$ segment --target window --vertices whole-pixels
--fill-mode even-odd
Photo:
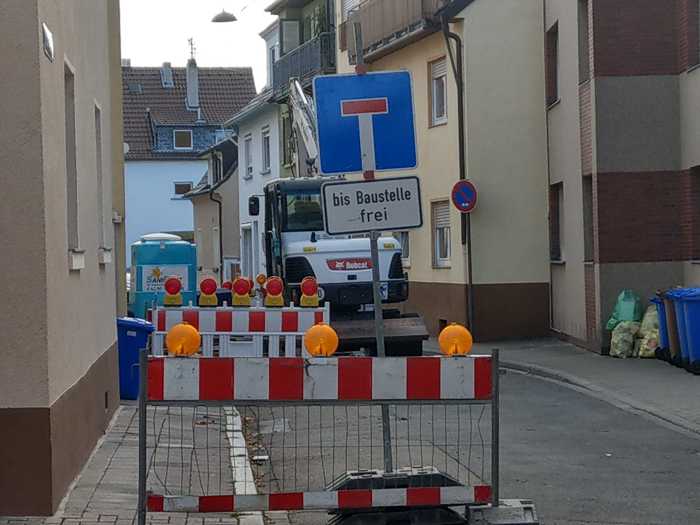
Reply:
[[[252,138],[250,135],[245,138],[244,145],[245,172],[244,178],[248,179],[252,178],[253,174],[252,151]]]
[[[265,127],[262,131],[262,173],[269,173],[271,168],[271,161],[270,138],[270,132],[269,127]]]
[[[563,183],[558,183],[550,186],[549,195],[549,203],[550,207],[549,214],[550,242],[550,260],[557,262],[563,261],[562,238],[561,233],[563,229]]]
[[[445,58],[429,63],[431,81],[430,98],[430,104],[431,126],[447,123],[447,62]]]
[[[277,45],[273,45],[268,48],[268,65],[267,63],[268,69],[267,73],[268,75],[268,79],[267,86],[273,86],[274,64],[277,59]]]
[[[451,249],[450,205],[448,200],[433,203],[431,206],[433,247],[433,268],[450,267]]]
[[[343,21],[346,21],[351,11],[357,8],[361,2],[361,0],[342,0],[341,4],[343,19]]]
[[[98,248],[105,248],[105,239],[104,202],[103,164],[101,117],[101,110],[96,104],[94,107],[95,131],[95,152],[96,160],[97,198],[97,212],[98,242]]]
[[[559,56],[558,45],[559,41],[558,28],[558,23],[556,23],[546,32],[545,53],[546,96],[546,102],[548,106],[553,104],[559,100],[559,94],[558,90],[559,84],[558,74],[559,64]]]
[[[308,192],[298,191],[298,192],[286,194],[286,206],[283,211],[283,231],[288,232],[319,231],[324,230],[320,193],[316,192]]]
[[[582,180],[583,186],[584,240],[584,261],[589,262],[594,261],[593,230],[593,185],[592,176],[584,176]]]
[[[402,231],[398,232],[394,232],[393,236],[398,240],[401,246],[402,258],[405,264],[410,258],[410,240],[408,231]]]
[[[173,133],[174,150],[189,150],[193,149],[192,138],[192,130],[174,130]]]
[[[80,251],[78,219],[78,180],[76,156],[76,126],[75,103],[75,75],[69,66],[65,63],[64,70],[64,99],[65,121],[65,154],[67,209],[67,232],[68,250]]]
[[[193,184],[192,182],[174,182],[174,193],[176,197],[184,195],[192,190]]]
[[[224,280],[231,281],[241,275],[241,264],[239,258],[224,258],[224,269],[223,278]]]
[[[579,54],[579,84],[588,81],[590,77],[590,65],[589,42],[589,23],[588,12],[589,0],[578,0],[578,14]]]

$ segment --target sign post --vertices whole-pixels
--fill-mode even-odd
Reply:
[[[369,233],[372,265],[372,280],[377,356],[386,357],[378,241],[380,232],[420,227],[422,223],[419,182],[416,177],[374,180],[375,171],[410,169],[417,167],[417,156],[411,78],[406,71],[374,73],[368,74],[364,63],[361,27],[357,22],[354,29],[357,57],[356,75],[334,75],[315,77],[314,82],[314,96],[318,126],[319,160],[320,173],[324,175],[355,173],[362,172],[366,181],[325,183],[322,187],[325,229],[330,234]],[[389,473],[393,471],[388,405],[382,404],[383,436],[385,472]]]

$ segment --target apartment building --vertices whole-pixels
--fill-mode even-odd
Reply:
[[[0,212],[0,237],[5,245],[0,252],[0,287],[4,298],[0,310],[3,338],[0,356],[0,515],[51,515],[108,425],[119,403],[115,316],[125,310],[123,219],[124,215],[119,14],[118,0],[81,1],[9,0],[3,2],[0,20],[0,66],[5,75],[0,85],[2,124],[0,128],[0,178],[4,197]]]
[[[479,202],[471,218],[474,331],[478,340],[541,336],[548,333],[550,315],[547,216],[547,176],[542,39],[543,3],[538,1],[506,0],[474,0],[470,1],[412,0],[394,3],[372,0],[361,2],[336,0],[339,72],[351,72],[356,53],[352,28],[356,22],[362,26],[364,57],[370,71],[407,70],[412,73],[419,162],[416,172],[421,182],[425,226],[416,230],[395,233],[404,248],[404,263],[410,279],[410,298],[403,308],[423,314],[431,334],[450,322],[467,323],[468,304],[468,255],[461,216],[449,201],[453,185],[460,179],[458,92],[445,38],[441,30],[441,16],[445,16],[453,33],[460,39],[464,70],[465,174],[479,189]]]
[[[255,86],[251,68],[200,68],[194,58],[190,58],[184,68],[173,67],[167,62],[160,67],[132,67],[127,61],[122,69],[124,105],[124,141],[126,145],[126,166],[125,177],[127,202],[126,237],[129,246],[146,234],[161,232],[177,234],[190,241],[194,240],[193,211],[189,200],[183,197],[194,188],[208,169],[208,161],[202,154],[231,135],[224,127],[224,123],[245,106],[255,95]],[[131,262],[130,252],[127,256],[127,265]]]
[[[550,262],[552,290],[552,329],[598,352],[605,348],[610,334],[603,329],[619,292],[628,287],[646,299],[658,289],[685,283],[700,284],[700,191],[700,45],[697,0],[662,2],[651,0],[623,0],[616,2],[597,0],[546,0],[544,26],[550,198]]]

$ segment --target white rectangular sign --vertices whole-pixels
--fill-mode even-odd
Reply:
[[[414,176],[410,177],[390,178],[367,181],[346,182],[348,181],[328,182],[322,185],[325,231],[333,235],[368,232],[373,231],[394,231],[421,227],[423,223],[419,179]]]
[[[188,265],[143,265],[140,266],[142,274],[142,292],[164,292],[164,282],[170,277],[178,277],[181,281],[183,291],[188,291]]]

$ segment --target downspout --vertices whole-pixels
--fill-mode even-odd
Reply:
[[[219,276],[221,283],[219,284],[223,284],[224,275],[223,252],[223,242],[222,219],[222,201],[215,199],[214,196],[215,188],[212,183],[212,188],[209,193],[209,197],[210,201],[215,202],[218,207],[218,219],[219,251],[220,249],[219,258]],[[223,169],[223,162],[222,167]]]
[[[449,24],[446,14],[442,13],[441,18],[441,25],[457,88],[458,122],[459,164],[459,180],[466,180],[466,142],[465,119],[465,102],[463,48],[462,38],[456,33],[450,31]],[[469,329],[474,333],[474,304],[473,271],[471,235],[471,215],[461,213],[461,242],[466,252],[467,266],[467,283],[466,306]],[[451,41],[455,43],[455,51],[452,46]]]

